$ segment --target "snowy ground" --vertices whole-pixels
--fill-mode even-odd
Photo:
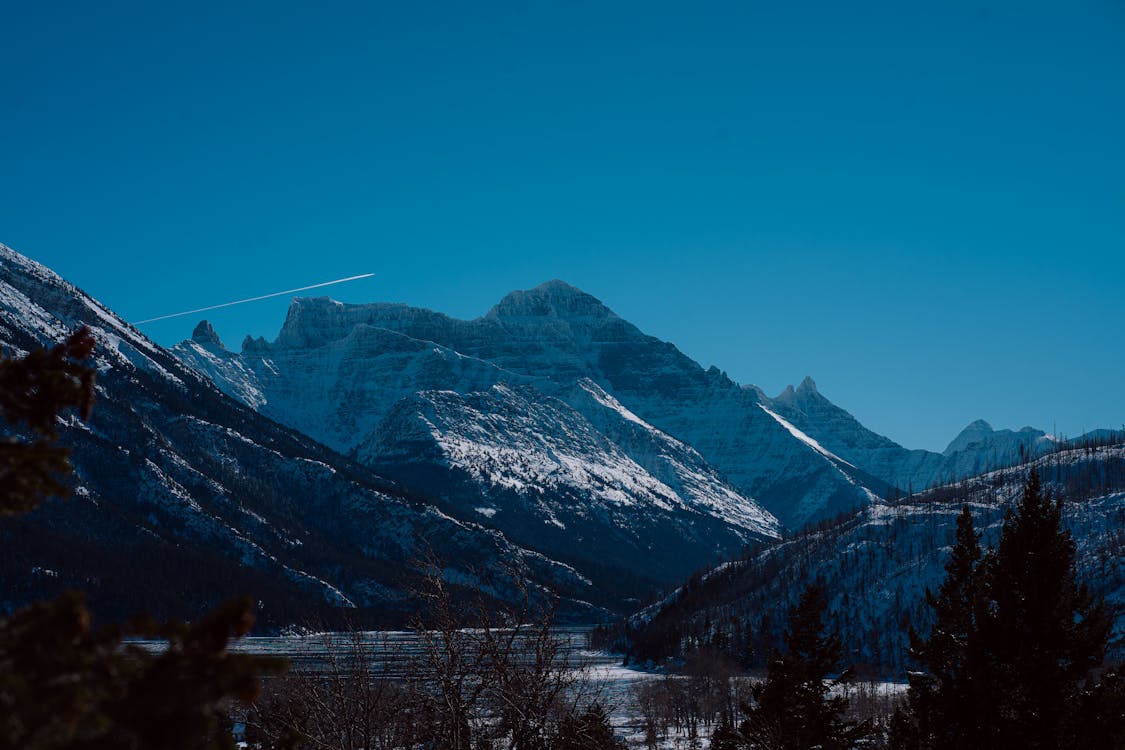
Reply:
[[[646,747],[644,725],[641,710],[636,701],[635,689],[643,683],[667,678],[666,672],[622,666],[620,655],[586,648],[588,628],[559,628],[557,632],[572,645],[568,657],[585,673],[584,704],[596,699],[608,710],[618,736],[626,740],[630,747]],[[231,649],[237,652],[289,657],[292,670],[315,669],[332,642],[323,633],[304,636],[248,637],[235,643]],[[852,684],[845,689],[861,717],[881,712],[903,694],[906,686],[899,683],[881,682]],[[714,725],[700,724],[694,739],[685,728],[672,727],[655,745],[660,750],[685,750],[689,748],[708,748]],[[417,634],[405,631],[367,632],[364,639],[377,655],[381,649],[393,650],[399,655],[416,651],[418,642]],[[157,651],[165,646],[162,642],[146,641],[142,644]],[[751,681],[758,678],[741,677],[736,679]],[[340,634],[339,642],[346,642],[346,636]]]

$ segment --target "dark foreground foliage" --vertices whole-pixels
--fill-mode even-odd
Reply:
[[[37,603],[0,622],[0,748],[165,748],[169,750],[234,747],[228,723],[228,709],[232,697],[248,703],[257,694],[259,674],[280,670],[285,662],[227,652],[229,640],[244,634],[254,622],[249,600],[231,602],[190,625],[137,622],[125,628],[110,627],[93,631],[81,593],[70,592],[51,602]],[[123,636],[167,639],[167,649],[157,652],[123,642]]]
[[[233,600],[191,625],[137,618],[126,627],[93,628],[83,594],[70,590],[52,601],[35,603],[0,620],[0,748],[111,750],[234,748],[227,712],[232,700],[252,701],[258,690],[258,676],[283,670],[285,661],[228,653],[229,640],[246,634],[255,622],[250,600]],[[21,359],[0,359],[0,412],[9,434],[0,441],[0,518],[28,512],[49,497],[66,495],[70,468],[67,451],[56,444],[55,422],[67,409],[76,408],[84,419],[92,406],[94,372],[86,363],[95,342],[84,328],[56,347],[32,352]],[[168,643],[162,651],[152,651],[124,641],[127,637],[158,638]]]
[[[10,430],[20,432],[0,437],[0,518],[29,512],[49,497],[66,495],[68,491],[66,480],[71,470],[67,450],[57,444],[56,419],[65,409],[78,408],[80,417],[86,420],[92,407],[94,371],[83,363],[92,353],[94,342],[87,329],[83,328],[71,335],[66,341],[51,348],[32,351],[25,358],[0,358],[0,415]]]

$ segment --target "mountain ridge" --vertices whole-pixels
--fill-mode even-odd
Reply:
[[[739,476],[747,451],[760,463],[772,460],[778,451],[770,446],[788,441],[787,433],[756,408],[757,395],[740,387],[716,369],[705,370],[669,343],[646,335],[595,298],[563,282],[553,281],[525,291],[510,293],[484,316],[462,321],[433,311],[390,303],[342,304],[326,298],[294,299],[278,337],[271,343],[256,343],[242,354],[243,364],[268,358],[275,370],[279,359],[301,352],[308,356],[344,341],[351,332],[364,325],[388,330],[490,363],[519,378],[534,378],[546,397],[586,377],[635,414],[663,432],[696,449],[747,498],[758,499],[759,492],[776,499],[775,508],[784,508],[787,491],[776,486],[786,481],[778,471]],[[796,516],[784,520],[790,527],[806,521],[805,515],[830,514],[867,500],[867,491],[884,492],[885,484],[849,466],[840,471],[821,465],[820,455],[806,455],[806,445],[793,441],[782,451],[786,470],[797,475],[813,499],[803,511],[795,499]],[[707,432],[730,431],[773,434],[765,442],[731,447],[721,440],[699,441],[693,411],[709,397],[726,403],[711,410],[716,417],[729,411],[739,422],[702,428]],[[186,342],[175,348],[188,362],[215,375],[214,371]],[[282,408],[272,411],[268,400],[258,408],[284,422],[298,416]],[[238,373],[218,373],[230,381],[223,389],[238,394]],[[652,403],[653,395],[669,397],[662,403]],[[671,400],[673,412],[662,415]]]
[[[426,548],[436,545],[447,555],[450,574],[465,582],[485,574],[505,582],[514,570],[530,581],[537,596],[558,595],[565,617],[603,618],[607,610],[589,599],[618,607],[571,567],[513,543],[495,530],[453,519],[421,496],[413,495],[357,463],[225,396],[212,383],[46,267],[0,244],[0,344],[8,357],[60,340],[80,326],[87,325],[95,339],[96,397],[90,421],[62,420],[61,439],[73,452],[75,492],[69,501],[54,500],[0,527],[0,608],[8,609],[70,586],[88,591],[95,612],[118,619],[143,609],[159,617],[195,617],[228,594],[256,591],[262,623],[275,627],[344,607],[368,612],[381,623],[400,622],[416,603],[403,585]]]
[[[364,325],[403,336],[419,347],[432,344],[448,353],[495,366],[513,383],[533,383],[549,398],[589,378],[626,408],[666,434],[696,449],[707,463],[746,497],[763,504],[790,529],[869,502],[871,497],[897,494],[986,470],[1047,449],[1039,431],[978,433],[971,442],[952,441],[945,454],[906,448],[865,428],[855,417],[823,397],[811,375],[771,399],[757,386],[736,383],[715,367],[704,369],[673,345],[646,334],[582,290],[556,278],[531,289],[511,292],[481,317],[465,320],[399,303],[344,304],[324,297],[294,299],[275,341],[254,340],[224,373],[218,372],[185,342],[174,349],[188,361],[215,377],[221,387],[281,421],[293,424],[342,450],[352,450],[360,440],[339,437],[377,428],[378,419],[331,429],[340,435],[320,435],[310,421],[341,419],[342,401],[323,405],[320,415],[303,420],[295,410],[270,401],[261,388],[248,387],[243,372],[251,360],[272,363],[270,373],[259,366],[258,377],[276,381],[276,359],[303,355],[307,362],[335,347],[348,350],[347,338]],[[400,396],[434,387],[399,377]],[[448,382],[440,386],[463,393],[492,383]],[[355,346],[342,357],[363,358]],[[380,356],[369,346],[367,356]],[[312,381],[303,390],[316,391]],[[826,464],[821,450],[832,456]],[[758,408],[765,404],[773,416]]]
[[[748,666],[762,667],[781,638],[780,624],[806,584],[818,580],[828,593],[827,624],[841,633],[847,661],[871,676],[901,678],[909,666],[907,623],[922,633],[931,622],[924,596],[939,587],[955,533],[956,519],[964,505],[970,507],[984,546],[995,543],[1007,509],[1019,498],[1029,471],[1038,471],[1045,491],[1062,500],[1064,526],[1073,534],[1077,549],[1077,566],[1080,578],[1105,599],[1116,619],[1111,649],[1117,659],[1125,653],[1125,562],[1120,555],[1120,517],[1125,511],[1125,432],[1072,444],[1021,464],[894,500],[880,500],[854,512],[721,565],[698,570],[685,585],[631,617],[626,639],[633,657],[642,661],[683,655],[686,649],[710,646],[726,652]]]
[[[898,492],[893,481],[962,470],[1051,449],[1056,443],[1039,430],[997,430],[976,421],[950,443],[949,455],[907,450],[868,429],[821,394],[811,376],[773,397],[693,361],[673,345],[644,333],[589,294],[558,280],[506,296],[486,314],[469,322],[401,304],[346,305],[326,297],[294,299],[276,340],[246,338],[240,352],[229,351],[207,320],[169,352],[48,269],[0,244],[0,342],[10,356],[62,338],[77,325],[89,325],[96,336],[99,405],[90,424],[69,421],[63,439],[74,448],[78,490],[70,506],[53,503],[4,530],[5,570],[55,570],[54,578],[4,577],[19,586],[0,587],[0,605],[9,606],[64,582],[89,589],[112,610],[131,605],[124,573],[134,562],[125,548],[135,544],[144,562],[142,603],[161,613],[201,608],[223,589],[243,585],[263,591],[269,623],[307,606],[375,608],[390,617],[410,606],[400,576],[423,539],[455,556],[456,578],[471,581],[474,571],[520,570],[543,595],[559,596],[567,616],[602,617],[707,564],[806,523],[881,503]]]

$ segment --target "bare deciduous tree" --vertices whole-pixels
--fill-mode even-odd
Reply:
[[[308,645],[307,653],[298,655],[296,668],[284,677],[269,682],[247,717],[247,739],[265,748],[293,747],[328,750],[386,750],[411,746],[421,734],[417,702],[400,678],[407,661],[398,646],[385,635],[374,638],[368,633],[351,629],[340,633],[323,633]]]
[[[506,604],[482,593],[500,589],[481,576],[472,588],[452,584],[441,566],[431,559],[420,566],[414,592],[425,605],[411,623],[409,645],[355,630],[321,636],[307,662],[285,678],[271,683],[248,717],[247,740],[261,748],[287,747],[317,750],[385,750],[423,745],[458,750],[505,748],[509,750],[550,750],[561,724],[597,699],[586,669],[572,660],[567,636],[553,629],[554,606],[544,597],[537,598],[518,575],[508,574],[504,583]]]

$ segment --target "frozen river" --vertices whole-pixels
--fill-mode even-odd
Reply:
[[[354,651],[353,638],[361,645],[375,673],[390,677],[402,676],[404,670],[413,658],[420,655],[423,645],[420,634],[412,631],[369,631],[360,633],[318,633],[296,636],[245,637],[233,643],[230,650],[235,652],[284,657],[290,659],[290,671],[316,671],[324,669],[331,661]],[[633,715],[632,687],[639,682],[659,677],[655,673],[623,667],[621,655],[593,649],[589,646],[590,627],[559,627],[552,631],[563,642],[566,661],[573,669],[586,672],[587,686],[618,719]],[[158,650],[162,644],[153,642],[150,647]]]

